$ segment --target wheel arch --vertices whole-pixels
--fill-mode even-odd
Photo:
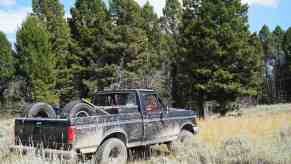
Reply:
[[[190,122],[185,122],[187,123],[182,124],[181,128],[181,132],[182,130],[186,130],[192,133],[193,134],[195,134],[194,130],[193,127],[194,129],[194,124]]]
[[[111,138],[116,138],[120,139],[127,147],[128,140],[127,135],[125,131],[121,129],[115,129],[111,130],[105,134],[100,144],[100,145],[107,140]]]

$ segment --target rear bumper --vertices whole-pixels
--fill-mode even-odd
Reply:
[[[76,152],[72,151],[67,151],[51,149],[38,149],[34,147],[20,146],[11,146],[10,149],[11,152],[15,152],[22,153],[26,154],[29,153],[39,154],[45,156],[47,158],[54,158],[56,157],[67,160],[76,160],[78,158],[78,154]]]

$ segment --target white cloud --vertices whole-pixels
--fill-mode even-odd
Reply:
[[[20,28],[21,23],[25,20],[26,16],[31,12],[31,9],[29,8],[18,8],[16,9],[10,10],[6,10],[0,9],[0,31],[2,31],[5,33],[15,33],[17,30],[19,26]]]
[[[277,7],[279,3],[280,0],[242,0],[242,3],[246,3],[250,5],[259,5],[273,7]]]
[[[66,12],[65,14],[65,18],[72,18],[72,16],[70,12]]]
[[[6,6],[15,5],[16,4],[16,0],[0,0],[0,6]]]
[[[156,11],[159,16],[161,16],[163,12],[163,9],[165,5],[165,0],[135,0],[142,6],[148,1],[149,1],[149,3],[153,6],[155,11]]]
[[[242,0],[242,3],[246,3],[250,5],[250,6],[253,5],[258,5],[272,7],[277,7],[280,1],[281,0]],[[139,4],[143,6],[147,1],[149,1],[152,6],[153,6],[155,10],[158,14],[160,17],[163,13],[163,9],[165,5],[165,0],[140,0],[136,0]],[[182,0],[179,1],[182,3]]]

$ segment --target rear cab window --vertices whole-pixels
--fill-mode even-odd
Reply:
[[[97,93],[95,96],[93,101],[95,106],[102,107],[112,109],[112,108],[117,109],[118,109],[118,113],[125,113],[138,112],[138,108],[137,95],[135,92],[112,92],[108,93]]]

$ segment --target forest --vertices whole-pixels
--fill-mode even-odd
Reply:
[[[76,0],[75,4],[70,11],[70,17],[65,17],[64,7],[59,0],[32,0],[32,12],[18,29],[15,46],[10,43],[4,33],[0,31],[0,111],[20,110],[26,103],[43,101],[61,107],[70,101],[82,98],[90,98],[96,90],[130,88],[149,88],[157,90],[166,102],[176,107],[186,107],[196,110],[201,110],[207,101],[215,101],[219,106],[219,112],[223,114],[232,108],[232,103],[241,103],[246,100],[256,104],[267,104],[286,103],[291,101],[291,27],[285,30],[278,26],[272,32],[266,24],[259,32],[250,32],[248,20],[248,6],[239,0],[179,0],[167,0],[161,17],[157,15],[149,2],[142,7],[134,0],[112,0],[106,3],[101,0]]]

